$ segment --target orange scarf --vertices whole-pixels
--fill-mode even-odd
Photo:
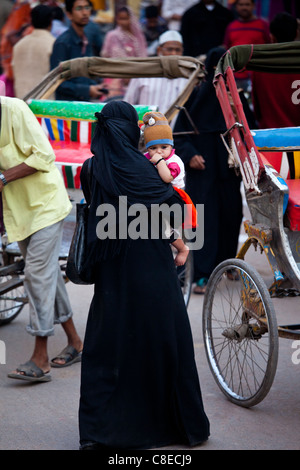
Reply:
[[[189,195],[183,190],[174,186],[173,187],[179,194],[187,206],[187,209],[185,219],[183,225],[184,228],[195,228],[198,226],[197,217],[197,211]]]

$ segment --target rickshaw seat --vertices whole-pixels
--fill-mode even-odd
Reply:
[[[55,164],[59,169],[63,176],[66,188],[71,188],[80,189],[81,186],[80,177],[81,168],[85,160],[91,157],[92,155],[90,148],[90,143],[76,142],[71,141],[67,142],[61,141],[54,141],[50,140],[53,149],[56,157]]]

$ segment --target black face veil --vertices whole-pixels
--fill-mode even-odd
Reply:
[[[118,101],[112,101],[103,108],[102,112],[96,114],[98,121],[95,133],[92,140],[91,149],[94,156],[93,174],[99,185],[106,193],[105,198],[111,199],[121,196],[127,196],[128,204],[140,203],[148,207],[152,204],[161,203],[173,195],[173,188],[162,181],[156,169],[138,149],[140,130],[138,126],[138,116],[135,109],[128,102]]]

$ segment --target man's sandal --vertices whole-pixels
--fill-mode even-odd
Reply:
[[[32,382],[47,382],[51,381],[51,376],[49,372],[45,372],[36,365],[33,361],[29,360],[25,364],[21,364],[20,366],[15,369],[17,370],[6,375],[10,378],[12,378]]]
[[[78,352],[73,346],[69,345],[62,350],[61,353],[51,360],[50,363],[51,367],[58,368],[66,367],[81,361],[82,352]],[[62,364],[54,361],[61,360],[65,362]]]
[[[206,287],[208,282],[208,279],[206,278],[200,278],[196,283],[196,285],[193,291],[193,293],[200,295],[204,295],[206,291]]]

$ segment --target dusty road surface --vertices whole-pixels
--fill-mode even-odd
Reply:
[[[194,336],[196,358],[205,407],[211,424],[211,436],[206,444],[192,450],[300,450],[300,342],[297,346],[290,340],[280,339],[279,361],[273,386],[265,399],[255,407],[247,409],[235,405],[228,401],[217,386],[211,374],[205,355],[201,325],[203,296],[192,294],[188,310]],[[0,364],[0,450],[77,450],[79,445],[78,428],[78,407],[80,380],[80,363],[65,368],[52,370],[52,381],[48,383],[30,384],[7,378],[7,373],[12,370],[19,364],[28,360],[32,351],[33,339],[25,331],[28,318],[28,309],[26,305],[21,314],[11,323],[0,328],[0,340],[6,344],[6,359],[4,364]],[[78,286],[68,283],[67,287],[69,292],[74,310],[74,319],[80,334],[84,336],[85,327],[89,304],[92,297],[93,286]],[[278,323],[300,323],[300,297],[274,300]],[[270,270],[264,256],[253,251],[246,256],[266,280],[270,277]],[[64,346],[65,338],[61,328],[57,326],[53,337],[49,339],[50,357],[55,356]],[[168,446],[165,450],[180,452],[188,449]],[[299,355],[295,354],[296,350],[292,346],[298,347]]]

